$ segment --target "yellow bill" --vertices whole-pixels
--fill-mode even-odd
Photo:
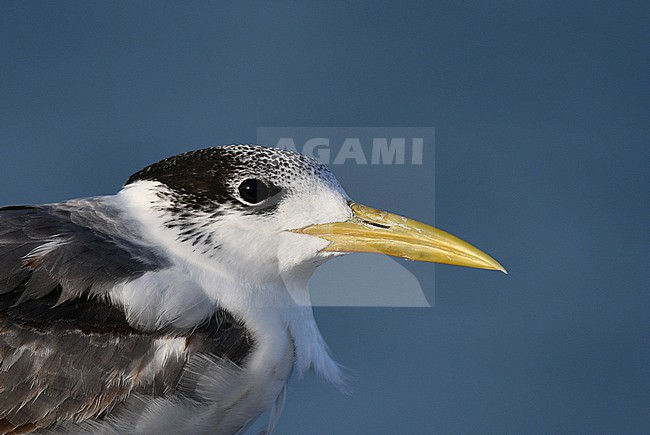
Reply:
[[[432,262],[507,272],[504,267],[487,254],[464,241],[444,231],[414,220],[352,202],[353,217],[346,221],[312,225],[292,231],[318,237],[332,242],[322,250],[333,252],[364,252],[385,254],[410,260]]]

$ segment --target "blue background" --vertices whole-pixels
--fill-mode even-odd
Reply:
[[[508,268],[509,274],[417,263],[405,263],[431,299],[436,287],[434,308],[316,308],[318,322],[337,359],[353,370],[354,395],[347,397],[312,376],[291,383],[280,433],[305,433],[650,432],[650,257],[649,36],[648,2],[565,1],[244,3],[192,2],[2,2],[0,6],[0,204],[37,203],[116,192],[128,175],[153,161],[189,149],[235,142],[254,142],[258,126],[435,126],[436,150],[424,149],[425,167],[435,167],[436,197],[433,201],[433,178],[419,168],[403,166],[332,167],[352,197],[362,202],[431,222],[442,227],[486,249]]]

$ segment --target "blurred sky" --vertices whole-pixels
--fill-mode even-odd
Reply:
[[[350,195],[361,202],[430,222],[442,227],[488,251],[507,267],[510,274],[418,263],[403,263],[419,281],[433,308],[316,308],[317,321],[336,358],[351,369],[354,394],[348,397],[311,375],[292,382],[279,433],[536,433],[547,432],[650,433],[650,250],[649,7],[647,2],[552,1],[412,2],[98,2],[4,1],[0,5],[0,204],[51,202],[75,197],[114,193],[131,173],[161,158],[190,149],[236,142],[254,142],[260,126],[436,127],[436,147],[425,149],[423,166],[332,166]]]

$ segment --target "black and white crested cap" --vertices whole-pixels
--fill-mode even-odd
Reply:
[[[230,204],[238,208],[251,203],[241,192],[242,181],[251,180],[262,183],[268,191],[269,196],[280,194],[285,190],[308,190],[316,185],[324,185],[335,190],[344,192],[335,177],[325,165],[314,159],[291,151],[250,144],[236,144],[195,150],[164,159],[145,168],[132,175],[125,184],[127,186],[138,181],[156,181],[165,185],[175,193],[183,197],[183,201],[200,207],[209,203]]]

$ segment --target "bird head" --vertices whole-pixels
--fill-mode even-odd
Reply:
[[[355,252],[379,253],[411,260],[433,262],[505,271],[497,261],[473,246],[448,233],[417,221],[362,205],[351,200],[328,168],[314,159],[289,151],[253,145],[229,145],[184,153],[158,162],[134,174],[127,182],[127,187],[144,183],[155,191],[155,200],[149,202],[164,218],[164,225],[174,236],[179,245],[208,261],[218,259],[222,268],[227,272],[246,276],[249,281],[267,282],[273,278],[307,280],[316,267],[334,256]]]

